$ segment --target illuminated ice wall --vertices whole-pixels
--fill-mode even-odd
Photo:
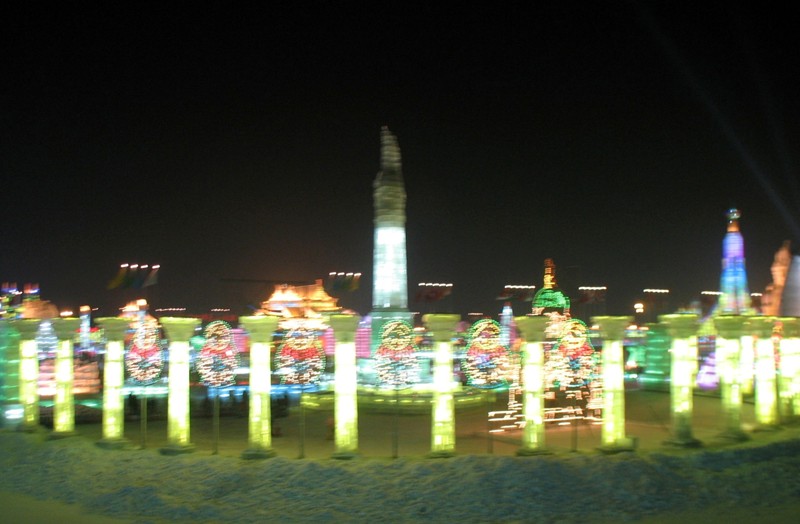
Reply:
[[[780,307],[780,314],[783,316],[791,316],[800,317],[800,256],[796,255],[791,258],[791,263],[789,267]]]

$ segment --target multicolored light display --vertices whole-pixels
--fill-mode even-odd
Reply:
[[[238,351],[234,343],[230,325],[223,321],[213,321],[207,325],[204,331],[205,343],[195,361],[195,367],[204,384],[211,387],[220,387],[235,384],[235,373],[239,364]]]
[[[511,369],[507,347],[501,344],[501,327],[499,323],[490,319],[482,319],[474,323],[468,332],[468,341],[466,354],[462,362],[462,368],[467,376],[469,385],[480,388],[494,388],[507,385],[511,374]]]
[[[419,363],[417,359],[417,349],[413,339],[413,329],[409,323],[402,320],[393,320],[385,323],[381,330],[381,342],[375,354],[375,367],[379,380],[382,385],[398,388],[406,387],[418,381],[419,373]]]
[[[318,382],[325,367],[325,353],[320,339],[314,331],[303,328],[298,328],[287,332],[277,352],[276,359],[276,373],[280,375],[282,384],[289,384],[310,385]]]
[[[153,319],[145,319],[135,332],[130,346],[125,358],[125,367],[131,381],[139,385],[148,385],[157,381],[163,372],[164,364],[163,350],[160,344],[158,323]]]
[[[586,324],[579,319],[571,319],[560,323],[560,332],[556,343],[544,352],[544,370],[546,397],[549,400],[547,410],[550,420],[569,418],[586,418],[589,414],[589,404],[592,399],[599,397],[601,386],[601,365],[599,355],[595,351],[588,337]]]

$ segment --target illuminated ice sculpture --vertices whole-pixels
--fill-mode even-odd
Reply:
[[[777,380],[775,366],[775,354],[772,336],[776,318],[769,316],[755,316],[749,318],[745,327],[755,338],[756,359],[755,366],[755,417],[758,430],[776,429],[778,425],[778,413]]]
[[[124,399],[123,395],[124,375],[124,345],[126,333],[130,325],[130,321],[124,318],[114,317],[103,317],[95,320],[103,330],[107,342],[103,370],[103,406],[102,439],[95,444],[101,447],[111,449],[121,449],[128,443],[124,436]]]
[[[334,413],[335,434],[334,432],[335,447],[334,458],[347,459],[355,457],[358,452],[358,415],[357,392],[357,375],[355,341],[355,333],[359,320],[357,315],[335,314],[330,317],[329,324],[333,328],[336,344],[335,348]]]
[[[269,316],[245,316],[240,318],[240,323],[248,333],[250,338],[250,391],[248,448],[244,451],[242,457],[247,459],[268,458],[275,456],[275,452],[272,447],[271,392],[271,349],[274,333],[278,326],[279,318]]]
[[[79,318],[57,318],[52,320],[53,328],[58,340],[55,363],[55,374],[56,388],[53,412],[53,432],[49,437],[56,438],[70,436],[75,434],[74,379],[74,339],[81,323]]]
[[[19,430],[31,432],[38,430],[40,417],[38,384],[39,374],[38,351],[36,339],[41,321],[37,319],[23,319],[12,321],[12,325],[20,334],[19,386],[19,399],[23,409],[23,417]]]
[[[160,449],[160,453],[170,455],[190,452],[194,451],[194,447],[190,442],[190,412],[189,383],[190,345],[189,341],[200,324],[200,320],[195,318],[171,317],[166,317],[159,320],[170,342],[169,349],[168,413],[167,446]]]
[[[715,352],[717,367],[717,372],[720,379],[720,391],[724,422],[725,427],[719,436],[736,441],[743,441],[749,438],[741,426],[741,413],[743,396],[740,378],[741,372],[739,359],[741,350],[741,338],[747,317],[739,315],[721,315],[714,318],[714,324],[718,335]]]
[[[745,266],[744,241],[739,226],[740,213],[736,208],[728,210],[726,214],[728,220],[727,231],[723,241],[723,247],[722,268],[720,280],[720,290],[721,294],[718,299],[717,310],[720,314],[749,314],[753,312],[750,295],[748,289],[747,274]]]
[[[800,319],[795,317],[779,317],[782,327],[782,338],[780,346],[779,379],[779,396],[780,416],[787,421],[791,421],[800,417]]]
[[[667,441],[668,444],[683,447],[696,447],[700,445],[700,441],[693,437],[692,430],[693,402],[693,390],[697,365],[697,344],[696,335],[699,327],[698,315],[690,314],[671,314],[659,316],[660,322],[664,325],[672,339],[670,378],[672,425],[671,436]]]
[[[514,319],[525,341],[522,353],[523,414],[525,423],[522,435],[522,447],[516,451],[517,455],[524,456],[546,453],[545,444],[544,399],[545,382],[543,369],[545,330],[550,319],[548,316],[521,316]]]
[[[408,309],[406,237],[406,196],[402,172],[400,151],[396,137],[384,126],[381,131],[381,147],[380,170],[373,184],[374,216],[374,231],[372,317],[371,349],[373,353],[380,344],[381,327],[388,321],[399,320],[411,322],[412,316]]]
[[[739,221],[741,214],[738,209],[732,208],[725,213],[728,221],[726,233],[723,240],[722,251],[720,285],[720,294],[714,315],[752,315],[754,311],[751,306],[747,275],[745,264],[744,240],[740,230]],[[741,335],[738,356],[739,373],[737,381],[743,395],[753,393],[753,379],[754,357],[753,340],[749,332],[745,331]]]
[[[603,390],[603,416],[600,451],[608,452],[629,451],[635,449],[635,439],[626,436],[625,429],[624,364],[623,341],[626,329],[632,322],[632,317],[626,316],[601,316],[592,318],[592,322],[598,325],[603,338],[602,362]]]
[[[18,330],[12,329],[9,321],[0,318],[0,428],[17,425],[22,417],[22,409],[19,403],[19,370],[20,336]]]
[[[434,343],[432,417],[431,444],[430,457],[437,458],[452,457],[455,453],[455,417],[452,348],[452,338],[457,324],[460,320],[460,316],[455,314],[428,314],[423,316],[423,322],[432,336]]]

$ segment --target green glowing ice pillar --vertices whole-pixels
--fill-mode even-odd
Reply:
[[[334,458],[346,459],[353,458],[358,451],[357,375],[355,339],[355,334],[359,318],[354,315],[342,315],[330,316],[330,325],[333,329],[336,342],[335,355],[335,410],[334,414],[335,428],[335,449]]]
[[[754,376],[756,363],[756,356],[755,339],[749,332],[745,331],[740,338],[740,355],[739,359],[740,379],[741,390],[743,395],[749,395],[753,393],[755,380]]]
[[[700,445],[700,441],[694,438],[692,432],[693,400],[693,389],[697,364],[697,347],[696,334],[699,327],[697,314],[672,314],[659,316],[660,322],[664,325],[672,339],[670,384],[671,394],[672,429],[670,438],[666,443],[682,447],[696,447]]]
[[[103,406],[102,439],[96,443],[99,447],[118,449],[124,447],[127,443],[123,436],[124,426],[124,399],[123,395],[124,375],[124,344],[126,333],[131,323],[128,319],[113,317],[106,317],[95,320],[103,330],[107,341],[103,369]]]
[[[782,327],[783,335],[780,346],[779,373],[779,397],[780,415],[785,421],[790,421],[800,416],[800,319],[793,317],[779,317]]]
[[[720,393],[725,427],[720,436],[731,440],[740,441],[747,440],[748,437],[741,427],[742,390],[740,382],[740,366],[739,357],[741,349],[741,343],[740,339],[747,317],[738,315],[721,315],[714,318],[714,324],[718,335],[715,352],[717,367],[717,372],[720,379]]]
[[[515,322],[525,341],[522,354],[522,374],[523,414],[525,423],[522,436],[522,446],[517,451],[517,455],[525,456],[546,453],[545,444],[544,399],[544,376],[543,363],[544,355],[543,344],[545,337],[545,330],[550,317],[544,316],[523,316],[515,318]]]
[[[245,316],[240,318],[240,323],[249,334],[250,342],[250,385],[249,430],[248,448],[244,451],[242,457],[248,459],[270,458],[276,454],[272,447],[271,392],[271,349],[274,333],[278,326],[279,321],[278,317],[258,316]]]
[[[166,447],[160,449],[161,454],[176,454],[194,451],[194,447],[190,442],[190,417],[189,378],[190,340],[201,320],[194,318],[166,317],[159,320],[170,342],[169,347],[168,417],[168,443]]]
[[[20,354],[19,341],[20,337],[19,332],[12,328],[8,321],[3,319],[0,323],[0,411],[0,428],[16,426],[22,418],[22,409],[19,403],[19,388]]]
[[[74,358],[73,343],[80,324],[80,318],[59,318],[51,320],[58,342],[55,363],[55,370],[56,390],[54,402],[54,427],[51,436],[56,438],[73,435],[75,431],[75,413],[73,388],[74,380]]]
[[[601,316],[592,318],[592,322],[598,325],[603,338],[602,362],[603,390],[604,407],[600,450],[608,452],[627,451],[635,449],[635,439],[626,436],[625,429],[624,363],[623,342],[625,330],[632,322],[632,316]]]
[[[23,409],[23,418],[19,430],[31,432],[39,429],[39,401],[38,382],[39,376],[38,353],[36,338],[41,320],[36,319],[13,320],[12,325],[20,334],[19,388],[19,399]]]
[[[777,375],[776,377],[774,343],[772,339],[776,318],[769,316],[754,316],[749,319],[745,327],[755,338],[755,415],[757,427],[761,430],[778,428],[778,416]]]
[[[453,314],[428,314],[423,317],[423,321],[426,327],[431,334],[435,344],[433,368],[433,380],[431,457],[449,457],[455,455],[455,421],[453,368],[451,340],[457,324],[460,320],[460,316]]]

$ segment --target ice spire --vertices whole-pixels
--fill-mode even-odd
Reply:
[[[371,322],[371,346],[373,353],[380,344],[383,326],[387,321],[402,320],[408,322],[412,321],[412,315],[408,310],[407,260],[406,251],[406,194],[402,175],[400,151],[396,137],[384,126],[381,131],[380,169],[373,183],[374,215],[373,286]]]
[[[726,214],[728,219],[727,232],[723,241],[722,271],[720,281],[720,290],[721,294],[716,312],[720,314],[747,314],[752,313],[745,266],[744,247],[744,241],[739,229],[739,221],[741,214],[738,209],[732,208]]]
[[[405,227],[405,210],[406,194],[402,175],[400,151],[396,137],[384,126],[381,131],[381,150],[380,169],[373,184],[374,192],[375,227],[388,226]]]
[[[373,184],[374,194],[375,227],[373,308],[390,309],[406,309],[408,304],[407,289],[407,272],[405,226],[406,218],[405,211],[406,195],[402,177],[400,152],[396,137],[386,127],[381,128],[381,168]]]
[[[387,176],[397,177],[402,181],[401,164],[401,158],[399,146],[396,138],[389,130],[387,126],[381,127],[381,163],[380,161],[381,171],[379,178],[383,174],[387,174]]]

